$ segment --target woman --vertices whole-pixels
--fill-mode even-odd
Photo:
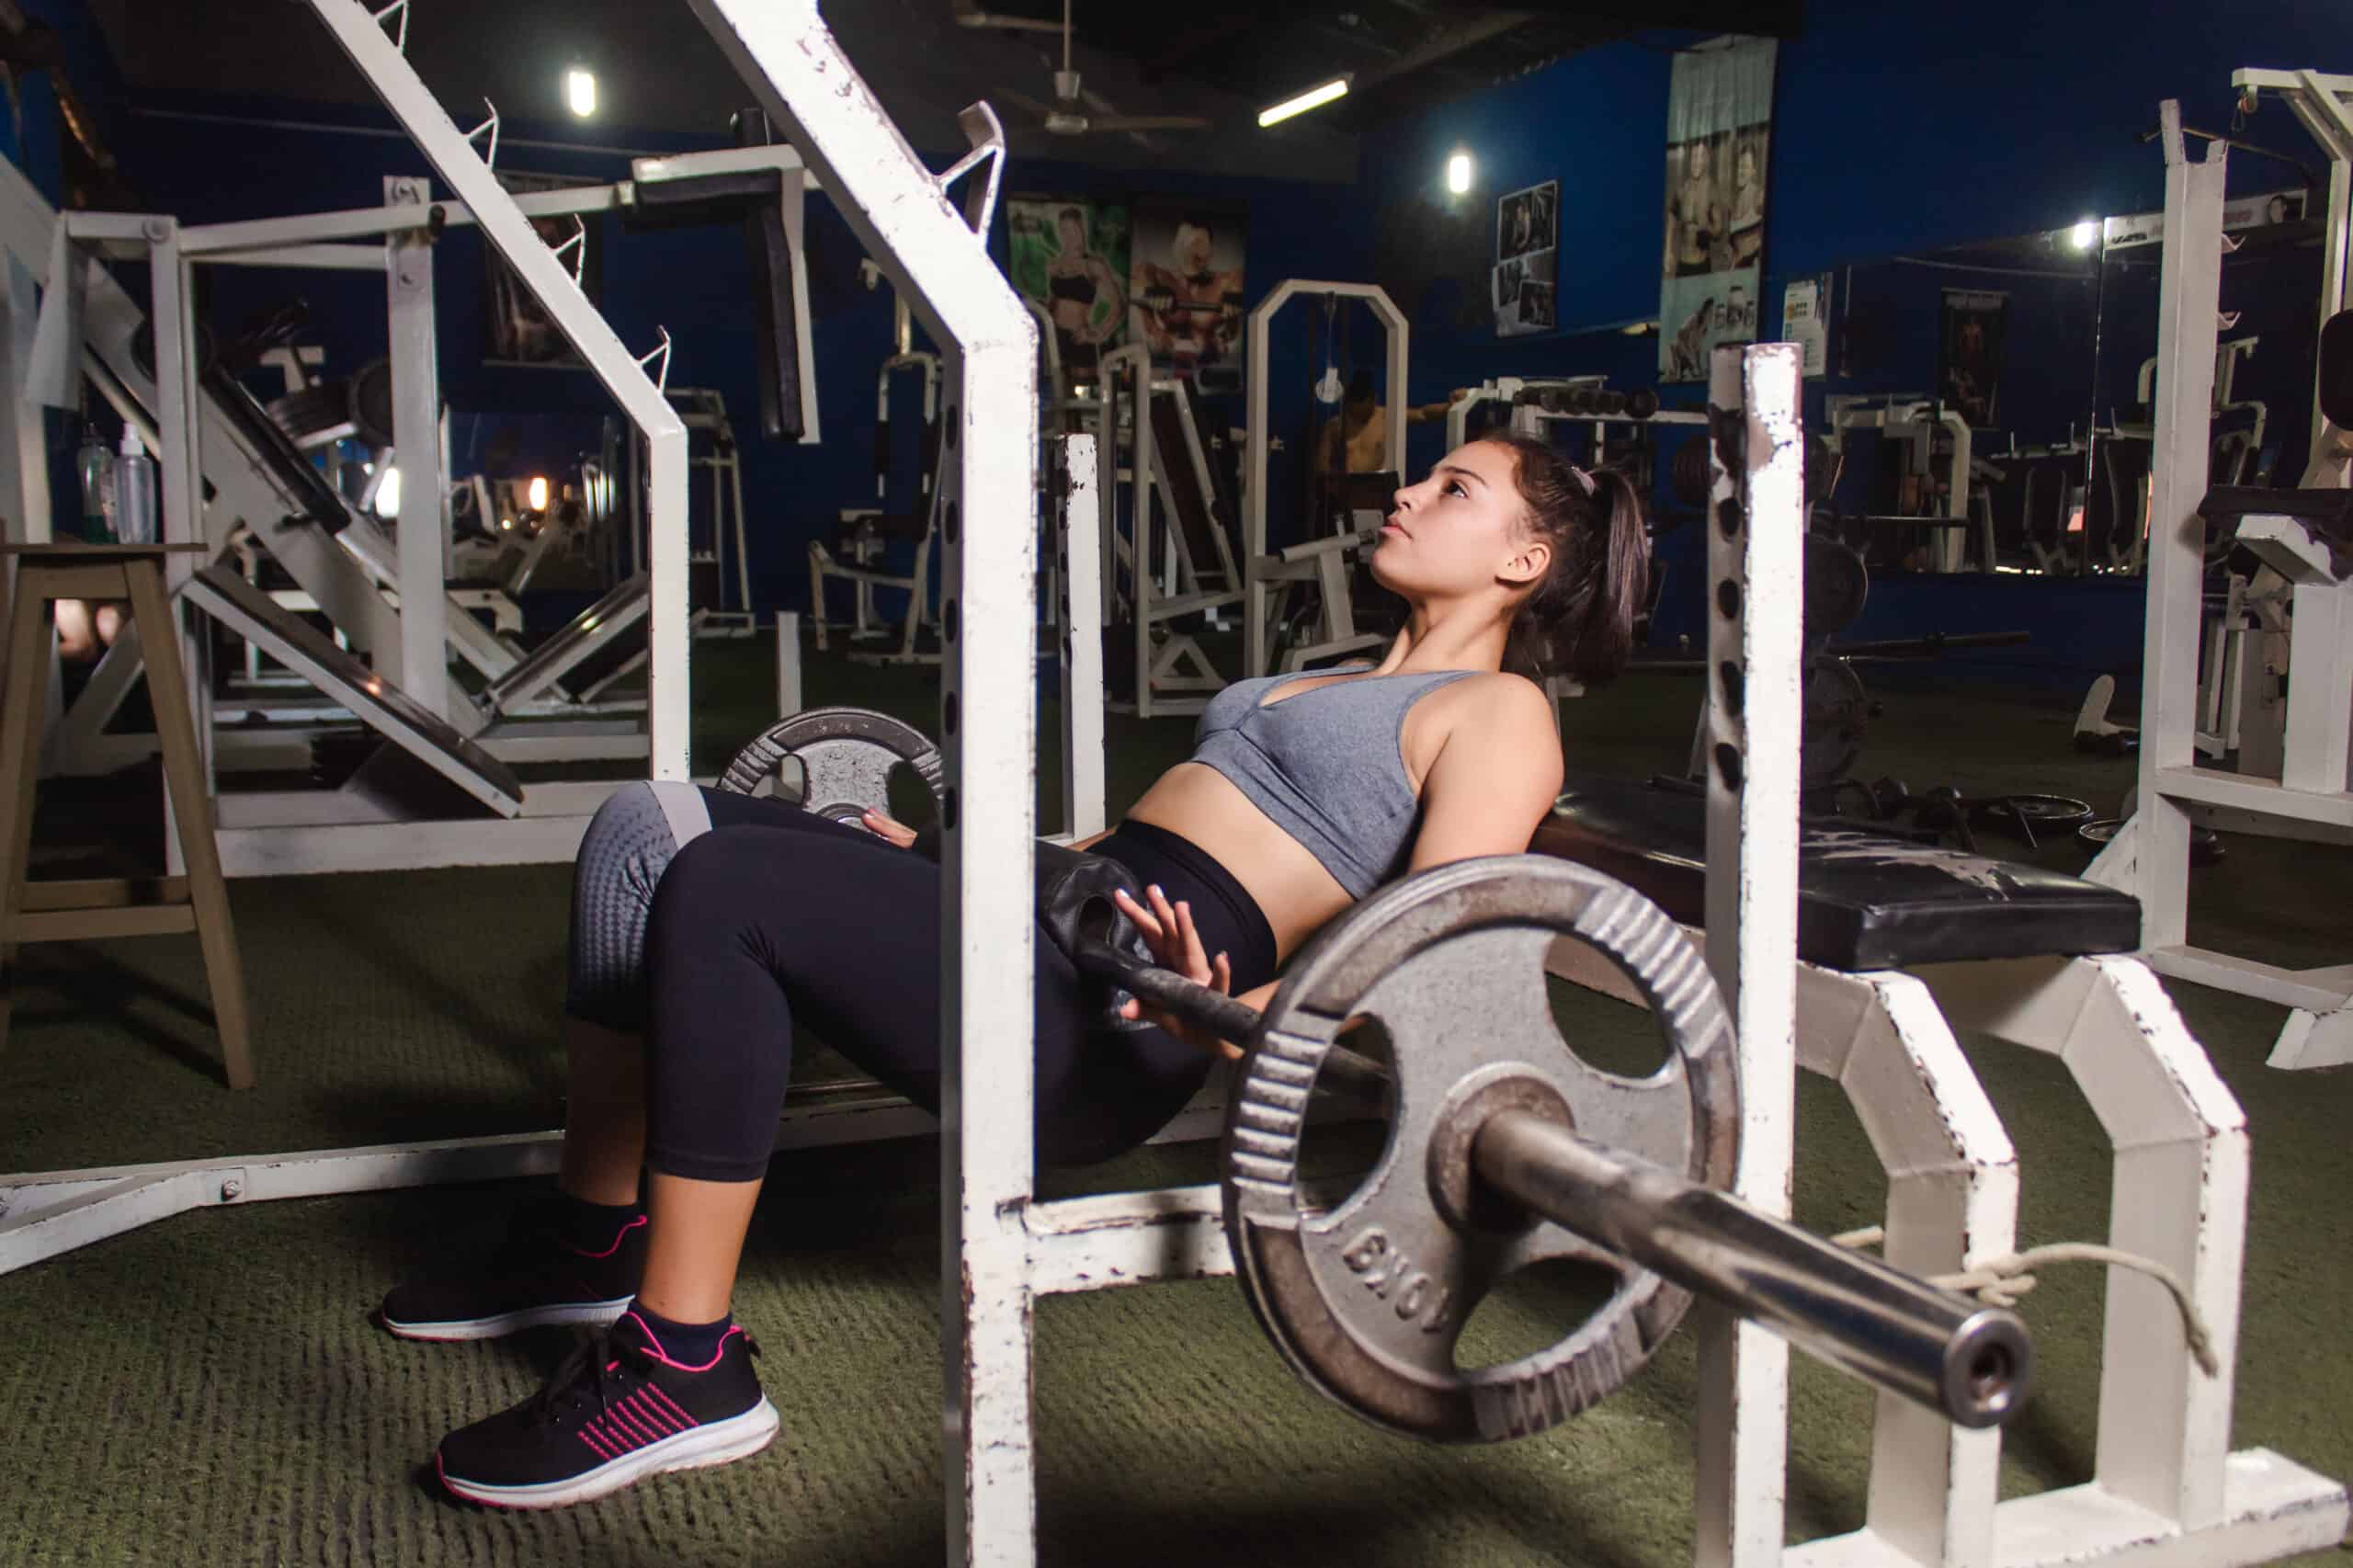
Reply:
[[[1667,219],[1667,277],[1676,278],[1700,276],[1716,269],[1714,248],[1722,233],[1724,219],[1711,170],[1711,141],[1697,138],[1685,146],[1682,177],[1670,188]]]
[[[1052,319],[1061,340],[1060,348],[1066,372],[1094,369],[1098,349],[1122,321],[1127,303],[1121,284],[1110,264],[1089,248],[1086,215],[1076,207],[1065,207],[1058,216],[1059,251],[1046,265],[1047,286]]]
[[[436,1460],[452,1493],[499,1506],[543,1507],[586,1500],[654,1471],[727,1462],[766,1446],[779,1423],[749,1365],[755,1347],[728,1312],[740,1252],[775,1139],[796,1019],[919,1104],[938,1105],[939,869],[903,846],[913,835],[878,815],[869,834],[779,805],[675,783],[625,788],[597,812],[577,858],[565,1026],[572,1084],[558,1193],[517,1224],[494,1263],[393,1290],[381,1314],[392,1333],[420,1339],[481,1339],[546,1323],[614,1324],[582,1346],[537,1397],[447,1437]],[[1203,714],[1194,757],[1165,773],[1094,851],[1123,862],[1148,889],[1148,903],[1126,906],[1162,963],[1263,1006],[1283,960],[1333,917],[1389,880],[1446,861],[1523,850],[1559,791],[1563,762],[1548,699],[1529,675],[1554,669],[1604,680],[1624,662],[1645,583],[1647,549],[1635,493],[1622,475],[1586,473],[1537,440],[1501,432],[1459,448],[1422,483],[1397,492],[1371,570],[1406,606],[1405,628],[1377,666],[1238,682]],[[1035,943],[1036,1149],[1049,1164],[1097,1162],[1143,1142],[1194,1096],[1220,1045],[1168,1017],[1130,1012],[1156,1028],[1091,1033],[1076,972],[1042,934]]]

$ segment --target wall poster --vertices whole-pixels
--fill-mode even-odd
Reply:
[[[1132,329],[1148,347],[1157,372],[1195,381],[1200,392],[1211,394],[1237,393],[1243,389],[1244,318],[1243,310],[1246,220],[1242,210],[1142,198],[1134,206],[1132,262],[1129,290]]]
[[[1662,381],[1704,381],[1711,349],[1719,344],[1756,339],[1776,42],[1746,40],[1676,53],[1669,100],[1659,369]]]
[[[485,260],[485,361],[501,364],[585,369],[586,365],[529,287],[486,239],[481,244]],[[582,233],[579,284],[590,303],[601,310],[603,227],[600,215],[536,217],[530,222],[543,243],[554,249]],[[595,179],[499,170],[495,175],[504,188],[517,196],[598,184]],[[574,254],[567,250],[561,258],[569,267]]]
[[[1938,380],[1939,399],[1974,429],[1995,425],[1999,384],[2005,361],[2007,293],[1995,291],[1945,290],[1942,298]]]
[[[1507,193],[1498,199],[1493,293],[1495,330],[1499,335],[1515,337],[1557,327],[1558,180]]]
[[[1129,325],[1127,285],[1130,267],[1131,220],[1126,203],[1021,195],[1006,200],[1011,279],[1017,290],[1043,308],[1052,322],[1057,350],[1066,378],[1085,379],[1094,372],[1099,355],[1125,342]]]

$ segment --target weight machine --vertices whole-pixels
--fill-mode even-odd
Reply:
[[[198,227],[164,217],[51,212],[14,168],[0,172],[0,242],[36,281],[56,276],[36,320],[28,295],[9,301],[17,335],[38,339],[40,392],[67,401],[84,373],[158,456],[166,539],[206,543],[210,557],[257,544],[337,630],[341,665],[318,712],[353,715],[385,743],[335,790],[224,791],[217,799],[222,863],[230,875],[565,858],[610,783],[551,779],[524,798],[510,764],[617,757],[683,778],[687,725],[682,642],[672,651],[662,590],[674,585],[686,624],[686,567],[670,574],[668,534],[687,528],[683,499],[669,493],[667,455],[650,460],[650,570],[624,583],[528,656],[482,624],[447,586],[441,410],[434,351],[433,234],[464,224],[529,259],[515,264],[621,404],[665,441],[686,438],[684,422],[635,356],[625,354],[573,278],[574,240],[551,251],[530,221],[621,210],[635,222],[673,222],[693,203],[720,199],[729,217],[765,201],[774,225],[771,313],[783,324],[769,373],[797,412],[811,379],[798,249],[801,165],[777,145],[636,161],[629,181],[514,198],[495,179],[496,119],[463,135],[424,91],[397,47],[352,31],[344,39],[461,199],[434,199],[424,179],[389,179],[381,208]],[[224,365],[202,365],[188,303],[191,268],[203,264],[372,271],[386,278],[392,422],[404,473],[396,530],[344,497]],[[142,669],[136,635],[118,641],[58,729],[51,753],[69,772],[100,772],[144,755],[153,739],[106,731]],[[191,681],[210,768],[311,763],[310,736],[296,730],[212,729],[207,680]],[[290,669],[319,666],[282,608],[265,600],[238,607],[236,632]],[[608,671],[589,674],[630,636],[647,638],[654,680],[645,703],[610,703]],[[140,347],[142,312],[102,264],[107,256],[147,262],[154,280],[154,349]],[[471,749],[495,764],[451,794],[416,787]],[[47,531],[46,491],[14,514],[34,539]],[[453,653],[485,683],[472,693],[448,668]],[[176,557],[175,590],[197,570]]]
[[[1394,481],[1377,475],[1338,475],[1342,485],[1365,481],[1369,494],[1349,496],[1349,525],[1341,531],[1277,549],[1270,546],[1268,468],[1271,450],[1269,349],[1272,321],[1296,298],[1361,301],[1371,312],[1384,331],[1386,447],[1392,467],[1401,472],[1405,458],[1406,381],[1410,333],[1406,319],[1385,292],[1376,285],[1290,278],[1279,285],[1250,314],[1247,328],[1247,470],[1244,483],[1245,596],[1245,670],[1251,677],[1273,673],[1272,651],[1294,595],[1303,590],[1316,596],[1313,622],[1284,653],[1282,668],[1298,671],[1316,662],[1383,645],[1388,638],[1357,629],[1351,581],[1374,544]]]
[[[2344,388],[2343,329],[2325,326],[2313,421],[2313,489],[2209,488],[2228,147],[2212,142],[2198,162],[2186,155],[2177,103],[2167,99],[2161,111],[2166,176],[2148,600],[2135,811],[2086,875],[2137,894],[2146,910],[2145,955],[2158,972],[2284,1005],[2290,1012],[2269,1061],[2279,1068],[2316,1067],[2353,1062],[2353,983],[2343,965],[2299,971],[2195,946],[2187,937],[2192,827],[2228,826],[2340,842],[2353,828],[2353,574],[2342,565],[2353,535],[2353,493],[2329,485],[2325,457],[2353,414]],[[2222,726],[2220,709],[2199,690],[2207,538],[2211,528],[2228,528],[2290,586],[2289,663],[2293,671],[2281,717],[2278,778],[2197,767],[2200,733]],[[2348,307],[2348,253],[2353,251],[2353,76],[2247,69],[2232,77],[2247,103],[2267,93],[2283,98],[2331,156],[2320,320],[2335,324]],[[2231,662],[2228,628],[2207,653],[2210,693]],[[2265,662],[2245,656],[2237,657],[2245,679],[2256,678]],[[2262,699],[2239,710],[2241,723],[2256,725]]]
[[[1246,597],[1232,540],[1233,504],[1214,460],[1222,449],[1192,381],[1154,378],[1148,347],[1136,342],[1102,354],[1098,362],[1099,427],[1108,435],[1097,449],[1103,559],[1109,585],[1103,597],[1109,619],[1112,707],[1144,717],[1199,713],[1227,683],[1194,633],[1177,623],[1202,620],[1212,626]],[[1119,465],[1115,442],[1123,429],[1129,435],[1129,463]]]
[[[920,649],[919,637],[933,625],[931,612],[931,563],[937,531],[935,475],[938,458],[941,362],[938,355],[914,347],[912,320],[904,301],[893,298],[895,353],[884,359],[878,373],[874,468],[876,506],[842,509],[839,531],[831,546],[813,539],[808,547],[813,616],[818,650],[826,650],[831,631],[825,605],[825,584],[835,578],[850,584],[853,601],[849,656],[858,662],[887,665],[938,663],[939,653]],[[917,449],[918,480],[912,507],[895,512],[888,504],[892,462],[891,402],[893,381],[902,372],[912,372],[919,387],[921,427]],[[896,648],[890,647],[873,605],[877,587],[904,592],[908,597]],[[894,545],[913,548],[912,568],[903,575],[888,568],[883,559]],[[870,261],[860,267],[870,282],[880,277]]]

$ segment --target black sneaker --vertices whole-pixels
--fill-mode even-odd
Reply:
[[[585,1250],[563,1239],[552,1224],[552,1203],[520,1213],[494,1257],[470,1269],[431,1276],[396,1287],[384,1299],[379,1314],[385,1328],[400,1337],[427,1341],[460,1341],[495,1338],[535,1326],[552,1324],[607,1325],[618,1319],[634,1295],[643,1267],[647,1219],[642,1213],[623,1223],[614,1240],[601,1250]]]
[[[445,1437],[435,1458],[441,1482],[454,1495],[488,1506],[529,1509],[559,1507],[595,1499],[657,1472],[718,1465],[752,1455],[772,1441],[780,1422],[751,1368],[758,1348],[740,1326],[730,1326],[711,1361],[695,1368],[667,1358],[634,1312],[614,1328],[592,1330],[537,1394],[513,1408]]]

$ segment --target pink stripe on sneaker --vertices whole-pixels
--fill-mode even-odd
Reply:
[[[663,1364],[676,1369],[691,1372],[706,1371],[716,1366],[724,1353],[727,1340],[744,1332],[739,1325],[732,1324],[721,1336],[718,1346],[710,1360],[700,1365],[688,1364],[671,1358],[665,1351],[658,1338],[637,1312],[631,1309],[626,1314],[629,1320],[635,1323],[647,1343],[649,1354]]]
[[[625,1407],[632,1418],[650,1427],[659,1438],[673,1435],[680,1429],[675,1421],[648,1397],[644,1390],[641,1389],[625,1403]]]
[[[631,1232],[648,1223],[648,1216],[639,1215],[622,1226],[610,1244],[601,1251],[594,1251],[567,1244],[568,1249],[584,1257],[597,1259],[608,1258],[616,1254]]]
[[[653,1396],[659,1407],[682,1424],[682,1428],[699,1425],[699,1421],[688,1413],[664,1392],[654,1385],[647,1384],[644,1392]]]
[[[612,1407],[607,1419],[617,1428],[629,1434],[637,1445],[656,1440],[663,1435],[632,1408],[628,1401]]]
[[[589,1447],[601,1460],[609,1460],[617,1457],[617,1451],[607,1443],[597,1437],[589,1426],[584,1426],[577,1435],[585,1446]]]

